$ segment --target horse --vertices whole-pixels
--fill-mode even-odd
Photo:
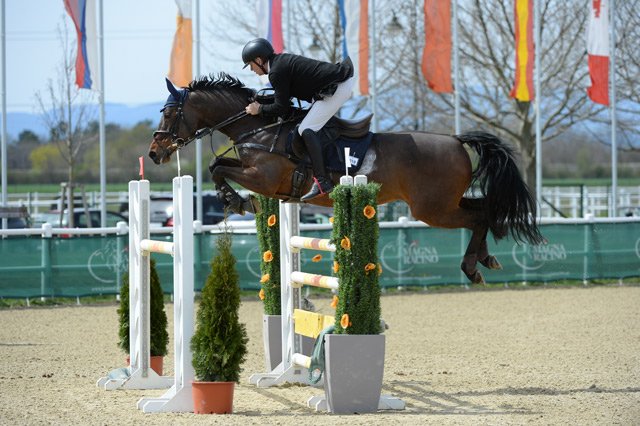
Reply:
[[[381,184],[378,199],[379,204],[400,200],[408,204],[413,217],[431,226],[450,229],[463,228],[471,230],[472,234],[461,263],[461,269],[472,283],[483,285],[485,281],[477,262],[490,270],[503,269],[498,259],[489,253],[486,239],[489,229],[496,241],[511,236],[518,242],[528,242],[535,245],[545,242],[539,230],[536,217],[536,202],[518,169],[512,149],[495,135],[476,131],[453,135],[446,135],[417,131],[374,133],[358,174],[366,174],[368,181]],[[247,87],[239,80],[225,73],[197,78],[186,87],[178,90],[167,80],[170,96],[163,109],[158,129],[154,132],[148,155],[157,165],[169,162],[172,154],[192,141],[214,131],[220,131],[232,140],[238,157],[216,156],[208,166],[219,197],[236,212],[260,210],[255,200],[242,199],[225,180],[233,181],[249,190],[267,197],[296,201],[311,188],[311,165],[286,151],[285,138],[301,118],[275,119],[245,114],[245,107],[256,98],[256,91]],[[330,196],[322,196],[308,201],[314,205],[333,206]],[[476,170],[472,171],[472,161],[465,144],[477,153]],[[474,185],[479,188],[481,196],[476,198],[464,195]],[[306,177],[303,185],[292,194],[292,187]],[[331,178],[336,185],[341,174],[331,172]]]

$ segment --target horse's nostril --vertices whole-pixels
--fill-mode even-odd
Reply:
[[[150,151],[148,155],[152,160],[155,159],[156,155],[157,154],[153,151]]]

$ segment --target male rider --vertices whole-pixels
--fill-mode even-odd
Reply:
[[[269,117],[282,117],[290,107],[290,98],[295,97],[313,104],[299,126],[298,131],[303,140],[311,159],[314,178],[313,186],[308,193],[301,197],[301,201],[307,201],[333,191],[333,184],[325,172],[323,153],[323,139],[319,132],[327,122],[351,96],[353,83],[353,64],[349,58],[337,64],[320,61],[289,53],[275,54],[272,45],[265,38],[257,38],[247,43],[242,52],[244,67],[249,66],[257,75],[267,75],[274,90],[275,101],[271,104],[261,104],[254,102],[246,107],[247,114]]]

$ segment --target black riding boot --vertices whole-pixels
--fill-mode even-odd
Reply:
[[[334,186],[331,180],[326,175],[324,164],[322,141],[322,137],[317,133],[310,129],[305,129],[302,134],[302,137],[310,157],[312,163],[312,167],[314,178],[314,182],[312,187],[309,192],[300,198],[301,201],[307,201],[317,197],[328,193],[332,191]]]

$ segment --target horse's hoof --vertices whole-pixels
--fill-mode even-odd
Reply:
[[[469,274],[466,269],[467,264],[463,263],[461,266],[461,269],[463,272],[472,283],[472,284],[485,285],[485,283],[482,272],[481,271],[477,269]]]
[[[484,260],[480,260],[480,263],[485,267],[491,270],[503,270],[502,266],[495,256],[491,255],[488,255]]]
[[[262,213],[262,209],[260,204],[256,197],[252,195],[250,195],[248,199],[243,200],[242,207],[243,210],[250,213],[258,214]]]
[[[473,277],[469,277],[472,283],[475,284],[483,286],[485,285],[485,281],[482,273],[480,270],[476,270],[475,275],[474,273]]]

